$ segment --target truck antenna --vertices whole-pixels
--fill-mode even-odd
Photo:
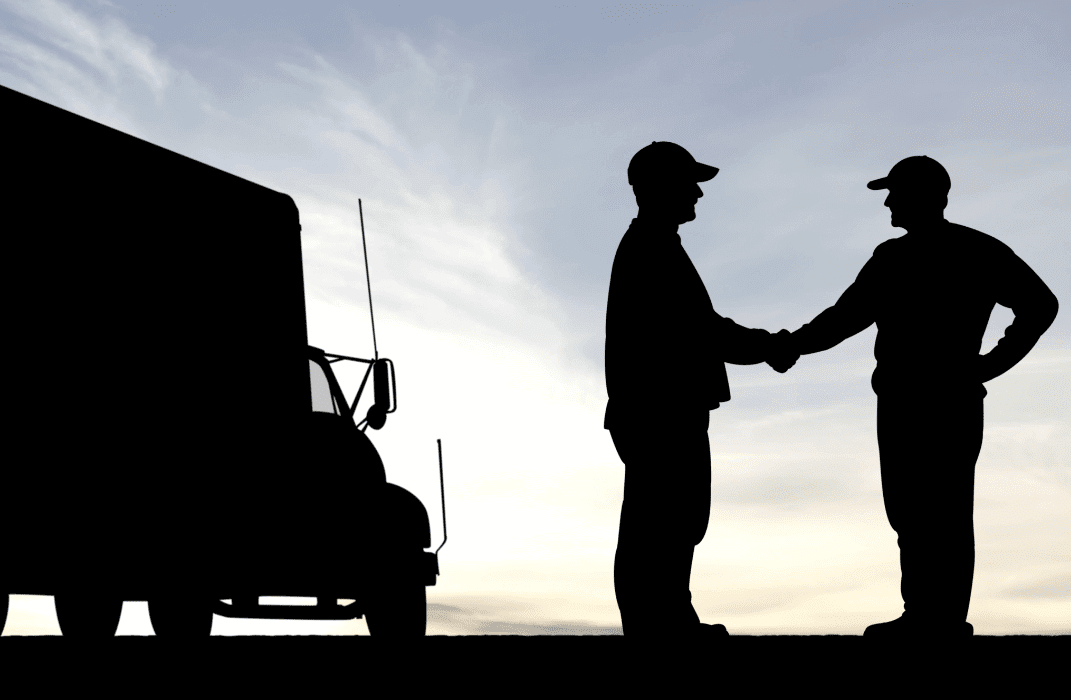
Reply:
[[[362,242],[364,253],[364,260],[366,268],[366,278],[368,286],[368,290],[370,313],[375,359],[378,360],[378,349],[376,342],[375,330],[370,281],[370,275],[368,265],[367,250],[363,220],[363,207],[359,198],[359,208],[362,236]]]
[[[436,551],[436,557],[438,552],[446,542],[447,537],[446,528],[445,505],[445,496],[443,480],[442,461],[441,439],[437,439],[438,446],[440,473],[440,478],[443,516],[444,538],[442,543]]]

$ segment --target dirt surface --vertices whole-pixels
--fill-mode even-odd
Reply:
[[[557,695],[627,693],[638,684],[666,689],[699,685],[696,695],[711,697],[726,689],[764,696],[771,692],[913,696],[911,700],[932,697],[934,692],[1022,693],[1025,689],[1064,686],[1064,666],[1071,650],[1071,636],[977,636],[953,643],[917,640],[909,644],[874,643],[860,636],[732,636],[721,641],[690,644],[678,639],[643,646],[621,636],[433,636],[394,645],[368,636],[213,637],[193,643],[173,643],[154,637],[121,637],[81,645],[59,636],[0,637],[0,664],[9,682],[40,692],[62,690],[124,689],[143,698],[146,691],[192,688],[211,697],[220,694],[327,697],[331,689],[347,688],[357,696],[378,687],[377,698],[388,688],[402,694],[458,692]]]

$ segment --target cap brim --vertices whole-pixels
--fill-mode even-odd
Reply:
[[[889,189],[888,177],[884,177],[870,182],[867,185],[869,189],[874,190]]]
[[[710,180],[720,172],[718,168],[696,162],[695,173],[696,182],[705,182]]]

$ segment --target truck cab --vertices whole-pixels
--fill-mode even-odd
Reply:
[[[437,553],[423,551],[431,546],[428,512],[412,493],[387,481],[382,459],[362,427],[383,428],[387,415],[397,409],[393,365],[389,359],[369,360],[326,353],[320,348],[308,346],[308,356],[312,407],[304,440],[306,451],[298,472],[307,477],[287,488],[290,516],[287,520],[288,538],[298,546],[278,554],[287,569],[304,572],[298,578],[272,578],[269,574],[247,582],[227,600],[214,599],[212,612],[229,617],[294,619],[351,619],[365,616],[371,634],[394,637],[422,636],[426,628],[426,586],[435,584],[438,571]],[[348,402],[332,369],[332,364],[346,360],[369,364],[361,385],[352,402]],[[258,605],[256,597],[316,595],[318,606]],[[370,374],[376,398],[366,417],[358,423],[353,415]],[[353,603],[339,607],[337,599],[354,599]]]

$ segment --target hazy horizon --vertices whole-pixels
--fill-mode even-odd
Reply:
[[[414,492],[429,510],[434,550],[442,540],[436,438],[442,438],[449,540],[440,552],[441,577],[428,591],[428,634],[620,634],[612,573],[624,471],[602,422],[606,399],[602,368],[606,295],[615,250],[637,209],[625,172],[632,154],[655,139],[676,142],[721,172],[702,187],[696,218],[679,231],[718,312],[748,327],[795,330],[837,300],[879,243],[905,233],[890,226],[884,192],[865,187],[907,155],[930,155],[951,173],[947,220],[983,231],[1008,244],[1051,288],[1064,308],[1023,362],[986,385],[984,441],[976,472],[974,590],[968,619],[978,634],[1071,634],[1071,305],[1071,77],[1066,3],[749,2],[654,4],[241,2],[164,4],[108,1],[0,0],[0,84],[294,197],[301,218],[309,343],[334,353],[366,357],[373,353],[357,203],[362,199],[379,351],[397,364],[398,408],[381,432],[369,431],[392,481]],[[764,365],[727,367],[733,399],[711,414],[713,477],[710,525],[692,566],[693,603],[702,620],[741,634],[852,634],[901,614],[898,549],[882,503],[876,438],[872,327],[823,354],[805,356],[784,376]],[[364,621],[216,620],[212,634],[368,634]],[[59,634],[51,597],[13,596],[5,635]],[[126,603],[118,634],[152,634],[144,603]],[[981,349],[992,349],[1014,316],[997,306]],[[360,381],[355,369],[335,366],[349,398]],[[651,337],[651,359],[671,353]]]

